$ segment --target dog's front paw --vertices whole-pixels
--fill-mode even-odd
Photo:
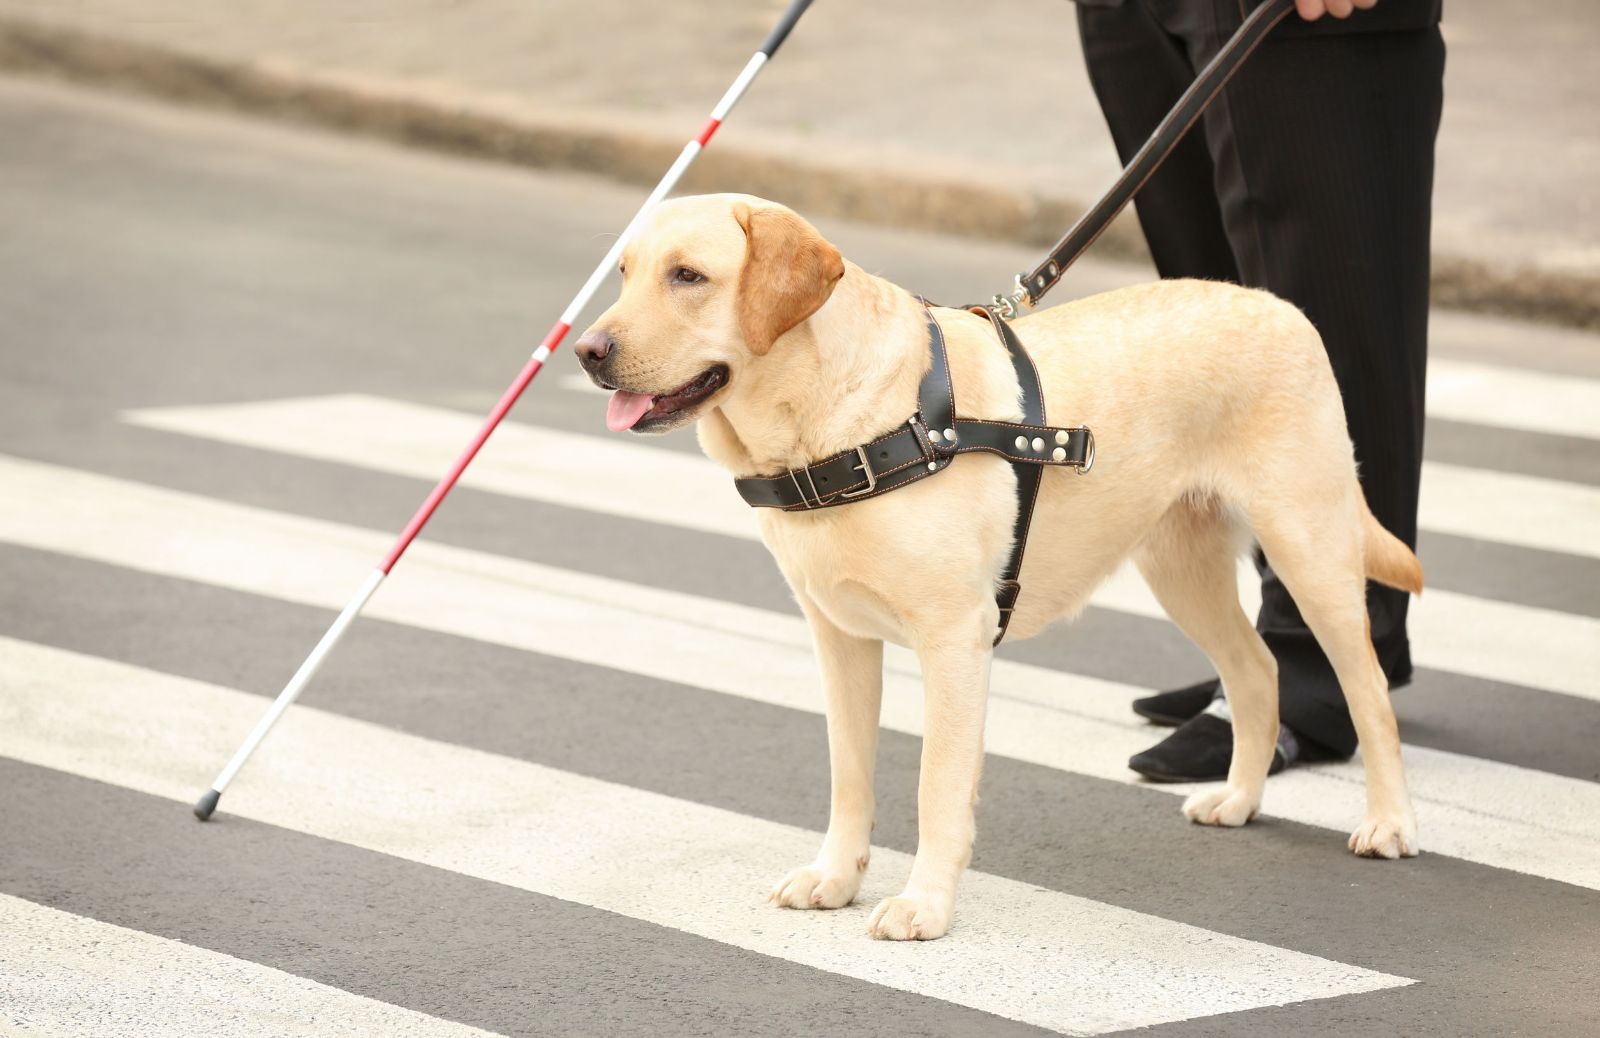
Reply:
[[[772,889],[767,900],[782,907],[801,909],[835,909],[849,904],[858,893],[866,863],[862,860],[847,871],[830,871],[814,865],[798,868],[792,871]]]
[[[1357,856],[1390,859],[1417,856],[1419,848],[1414,818],[1408,814],[1391,816],[1368,816],[1357,830],[1349,837],[1348,846]]]
[[[954,906],[947,900],[906,892],[901,895],[885,899],[876,906],[869,920],[868,933],[875,939],[898,940],[933,940],[942,936],[949,930]]]
[[[1230,827],[1242,826],[1255,817],[1259,810],[1260,796],[1228,785],[1216,789],[1198,792],[1187,798],[1182,807],[1182,812],[1189,820],[1200,824]]]

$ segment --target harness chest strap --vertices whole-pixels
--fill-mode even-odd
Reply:
[[[1047,426],[1041,387],[1034,364],[1013,331],[992,308],[974,307],[970,309],[990,320],[1010,356],[1021,388],[1024,422],[1005,422],[955,417],[955,402],[943,332],[930,312],[926,315],[932,363],[919,388],[918,410],[904,424],[883,436],[810,465],[778,475],[738,478],[734,483],[748,505],[798,511],[839,506],[877,496],[936,474],[949,466],[958,454],[980,451],[1005,457],[1017,471],[1019,502],[1012,551],[996,593],[1001,618],[995,644],[1003,638],[1020,592],[1019,577],[1033,510],[1044,466],[1072,467],[1082,474],[1091,470],[1095,453],[1093,433],[1086,427]]]

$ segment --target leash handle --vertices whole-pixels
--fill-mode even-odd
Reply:
[[[781,46],[807,9],[814,0],[793,0],[758,51],[770,59]]]
[[[1087,250],[1169,155],[1262,40],[1293,11],[1294,0],[1265,0],[1248,16],[1237,31],[1202,70],[1100,200],[1080,218],[1037,267],[1017,276],[1010,295],[996,295],[992,301],[1003,317],[1013,318],[1030,309],[1061,279],[1067,268]]]

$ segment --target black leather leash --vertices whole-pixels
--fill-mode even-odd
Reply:
[[[1294,10],[1294,0],[1265,0],[1250,14],[1223,47],[1202,70],[1100,200],[1080,218],[1036,268],[1016,276],[1011,294],[993,296],[992,304],[1004,318],[1014,318],[1033,308],[1125,207],[1195,123],[1262,40]]]
[[[1003,640],[1021,592],[1020,577],[1033,512],[1046,466],[1071,467],[1086,474],[1095,462],[1095,440],[1089,428],[1048,426],[1041,384],[1031,357],[1006,321],[1031,309],[1123,209],[1203,113],[1249,54],[1293,10],[1293,0],[1264,0],[1189,86],[1104,196],[1074,225],[1035,270],[1017,275],[1011,296],[996,295],[990,305],[966,308],[988,318],[1008,353],[1019,383],[1024,421],[1017,423],[958,418],[943,333],[930,311],[927,316],[932,363],[919,388],[918,410],[903,425],[878,439],[781,475],[740,478],[734,482],[749,505],[799,511],[832,507],[872,498],[945,470],[957,454],[978,451],[996,454],[1011,462],[1017,475],[1019,499],[1011,552],[995,593],[1000,618],[994,645]]]

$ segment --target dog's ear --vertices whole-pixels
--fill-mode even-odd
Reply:
[[[757,355],[766,355],[776,339],[810,317],[825,303],[845,271],[842,254],[803,219],[785,209],[754,209],[741,201],[733,206],[733,215],[745,232],[747,244],[737,303],[741,329],[750,350]]]

